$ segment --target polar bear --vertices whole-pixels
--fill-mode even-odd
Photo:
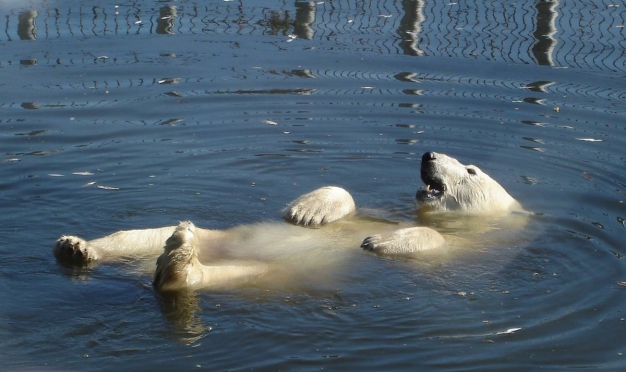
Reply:
[[[283,218],[290,223],[270,222],[241,226],[225,230],[202,229],[187,220],[175,226],[152,229],[120,231],[104,237],[88,241],[75,236],[60,236],[52,250],[59,261],[75,263],[114,261],[123,257],[144,256],[157,258],[153,282],[155,288],[160,291],[231,288],[260,281],[291,280],[294,267],[299,267],[301,272],[310,272],[319,277],[321,262],[325,271],[342,270],[351,258],[349,253],[360,246],[364,250],[387,256],[410,256],[425,251],[431,251],[446,244],[446,238],[433,228],[424,226],[405,227],[406,223],[398,223],[360,216],[356,212],[356,205],[350,193],[341,187],[326,186],[303,195],[292,202],[283,211]],[[464,165],[450,156],[428,151],[422,157],[420,175],[425,185],[416,192],[416,200],[420,213],[436,214],[453,212],[460,214],[496,217],[515,211],[523,211],[521,205],[498,183],[474,165]]]
[[[500,184],[474,165],[464,165],[454,158],[435,152],[426,152],[422,157],[420,176],[425,186],[416,192],[416,201],[421,213],[439,213],[452,212],[465,215],[471,219],[479,215],[481,223],[474,225],[480,225],[483,230],[488,222],[511,213],[525,214],[522,207]],[[318,226],[337,220],[354,211],[354,202],[348,192],[340,188],[330,187],[320,189],[305,195],[291,203],[285,214],[286,219],[298,225],[309,226]],[[361,247],[379,254],[388,255],[406,255],[442,246],[445,240],[438,232],[426,227],[410,227],[396,230],[390,233],[369,236],[362,242]],[[473,232],[479,227],[473,226]]]

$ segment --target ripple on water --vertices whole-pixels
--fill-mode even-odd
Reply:
[[[21,4],[7,16],[8,29],[0,38],[9,53],[0,62],[5,74],[0,131],[3,147],[0,183],[6,242],[0,249],[6,263],[0,273],[3,297],[2,347],[12,359],[2,365],[17,369],[54,365],[62,369],[197,369],[376,369],[515,370],[623,367],[624,286],[624,222],[624,87],[614,71],[624,71],[619,35],[625,7],[600,7],[584,2],[517,3],[505,8],[479,3],[380,2],[356,7],[346,2],[316,2],[313,21],[295,39],[287,36],[301,19],[305,6],[298,3],[285,21],[284,3],[240,10],[237,3],[178,4],[175,10],[139,2],[132,9],[66,5],[31,13]],[[534,215],[518,235],[501,235],[465,255],[456,253],[410,261],[381,259],[358,251],[347,273],[328,286],[317,282],[165,297],[153,293],[150,283],[151,262],[135,261],[77,269],[56,265],[50,253],[52,242],[63,232],[95,237],[121,229],[170,225],[184,219],[219,228],[277,218],[285,202],[326,183],[347,187],[363,209],[409,223],[420,221],[413,208],[422,152],[438,150],[479,166],[506,187]],[[541,24],[556,32],[543,39],[527,28]]]

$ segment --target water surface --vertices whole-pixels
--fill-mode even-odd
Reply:
[[[90,1],[4,1],[0,1],[3,24],[0,39],[1,222],[6,238],[2,247],[0,333],[2,369],[15,370],[236,370],[365,369],[518,370],[583,368],[613,370],[624,369],[626,276],[624,240],[626,77],[625,2],[430,3],[420,1],[316,2],[142,1],[104,5]],[[419,184],[420,154],[433,149],[480,166],[507,188],[534,215],[512,243],[494,243],[475,255],[432,265],[356,254],[355,270],[329,288],[306,282],[293,288],[255,288],[163,298],[152,290],[150,274],[136,269],[137,261],[79,269],[57,264],[50,251],[55,239],[66,232],[92,239],[122,229],[171,225],[188,218],[203,227],[222,228],[276,218],[286,202],[321,185],[334,184],[349,189],[360,206],[388,211],[396,220],[417,221],[412,197]]]

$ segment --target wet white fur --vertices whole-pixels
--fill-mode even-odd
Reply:
[[[475,165],[464,165],[454,158],[441,153],[433,153],[435,159],[432,163],[438,176],[448,188],[442,197],[435,202],[426,205],[434,211],[461,211],[476,214],[488,214],[500,212],[522,211],[521,205],[497,182]]]

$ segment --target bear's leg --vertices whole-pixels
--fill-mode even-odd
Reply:
[[[172,226],[160,228],[137,230],[120,231],[110,235],[88,241],[76,236],[63,236],[58,239],[52,251],[59,260],[75,263],[85,263],[91,261],[110,261],[121,257],[150,256],[158,257],[162,250],[167,237],[173,233],[176,227]]]
[[[164,251],[158,259],[153,282],[154,287],[160,291],[169,291],[187,289],[214,288],[225,288],[243,284],[254,280],[267,271],[267,265],[260,263],[239,263],[231,265],[217,265],[207,266],[202,264],[198,259],[198,244],[218,240],[224,237],[223,232],[198,229],[189,221],[179,223],[171,237],[167,239]]]
[[[444,237],[435,230],[425,227],[414,227],[412,228],[405,228],[397,230],[391,233],[379,234],[368,237],[361,243],[361,248],[383,255],[410,255],[417,252],[428,250],[440,247],[445,243]]]
[[[283,213],[286,220],[296,225],[316,227],[338,220],[354,212],[356,208],[352,196],[343,188],[331,186],[326,186],[303,195],[289,204]]]

